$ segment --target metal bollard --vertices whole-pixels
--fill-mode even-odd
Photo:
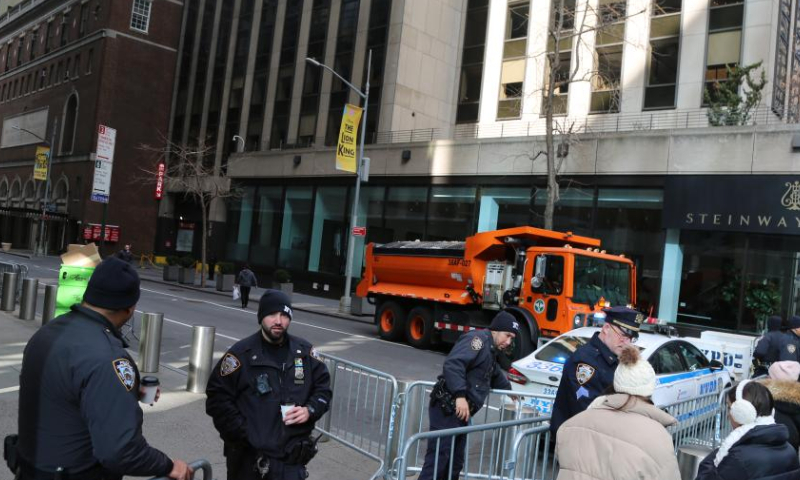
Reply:
[[[12,272],[3,272],[2,301],[0,304],[0,308],[4,311],[13,311],[16,306],[16,292],[17,274]]]
[[[193,393],[204,393],[211,373],[214,348],[215,331],[215,327],[207,326],[194,326],[193,331],[191,352],[186,390]]]
[[[163,320],[163,313],[144,313],[142,317],[141,338],[139,346],[139,351],[140,371],[146,373],[157,373],[159,369],[160,352]]]
[[[38,279],[28,278],[23,279],[21,300],[20,301],[19,318],[25,320],[32,320],[35,318],[37,297],[38,295]]]
[[[42,316],[42,325],[46,324],[50,321],[54,319],[55,315],[58,285],[45,285],[45,292]]]

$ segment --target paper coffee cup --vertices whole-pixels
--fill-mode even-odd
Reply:
[[[284,405],[281,405],[281,411],[282,419],[286,420],[286,416],[289,410],[295,407],[295,405],[293,404],[288,404]]]
[[[150,376],[146,376],[142,378],[140,383],[142,392],[140,400],[141,403],[148,404],[152,405],[155,401],[155,399],[160,382],[157,377]]]

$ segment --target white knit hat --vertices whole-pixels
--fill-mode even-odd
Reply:
[[[619,364],[615,372],[613,385],[616,392],[645,397],[649,397],[653,394],[656,384],[656,379],[654,370],[648,361],[641,359],[638,348],[634,346],[626,346],[619,356]]]

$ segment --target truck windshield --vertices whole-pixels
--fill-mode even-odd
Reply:
[[[595,305],[601,297],[613,306],[631,304],[630,291],[630,269],[628,264],[581,255],[575,255],[574,288],[573,301],[581,304]]]

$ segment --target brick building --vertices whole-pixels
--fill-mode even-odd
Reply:
[[[119,243],[132,243],[136,252],[151,252],[155,233],[157,204],[154,198],[154,183],[148,183],[142,169],[154,167],[157,156],[141,148],[143,144],[155,145],[167,129],[183,5],[181,0],[26,0],[0,13],[0,224],[0,240],[13,243],[15,248],[34,248],[38,241],[41,213],[45,208],[45,182],[33,180],[35,151],[46,141],[54,143],[48,209],[44,230],[50,252],[61,250],[66,244],[81,241],[86,225],[102,223],[103,204],[90,201],[92,189],[98,125],[106,125],[117,130],[114,164],[106,224],[119,226]],[[116,250],[121,245],[110,243],[106,251]]]

